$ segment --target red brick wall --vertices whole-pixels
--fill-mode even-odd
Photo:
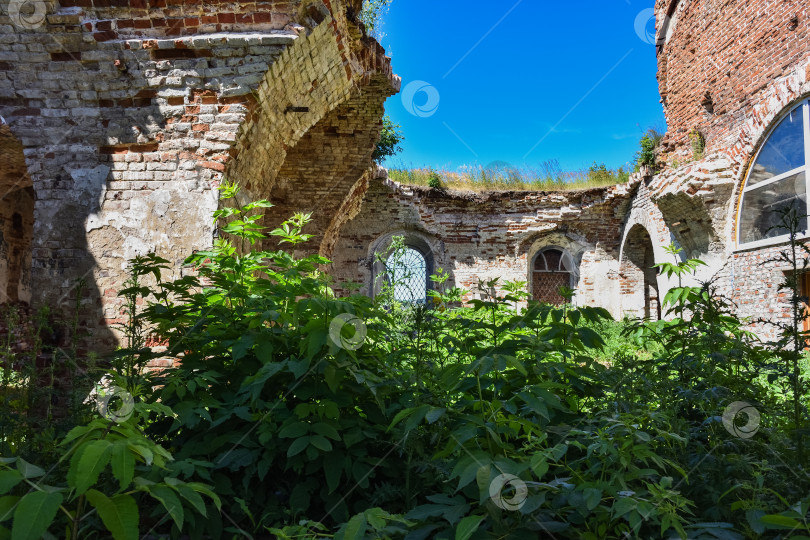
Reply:
[[[673,29],[669,40],[659,47],[659,86],[665,108],[668,130],[665,142],[666,151],[690,154],[688,131],[698,127],[705,135],[708,151],[723,151],[734,145],[737,131],[772,82],[788,74],[807,57],[810,38],[810,5],[802,0],[658,0],[656,5],[659,30],[664,22],[663,15],[674,9],[669,22]]]

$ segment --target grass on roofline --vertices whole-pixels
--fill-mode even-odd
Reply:
[[[570,172],[563,171],[555,160],[541,164],[538,168],[516,168],[505,164],[499,165],[464,167],[459,171],[436,170],[429,168],[413,168],[397,167],[389,169],[389,178],[401,184],[480,192],[489,191],[567,191],[610,186],[628,182],[629,172],[623,168],[609,169],[602,165],[595,164],[587,169]]]

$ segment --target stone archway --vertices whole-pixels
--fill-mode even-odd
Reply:
[[[655,258],[653,245],[649,232],[642,226],[637,224],[632,227],[628,233],[623,246],[620,267],[620,290],[622,305],[622,310],[625,315],[657,320],[661,320],[661,303],[657,276],[659,272],[654,268]]]
[[[0,172],[0,303],[31,302],[31,270],[35,195],[25,162],[22,144],[11,132],[7,125],[1,125],[0,130],[0,159],[4,165]]]

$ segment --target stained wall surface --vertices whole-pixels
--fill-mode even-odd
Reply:
[[[312,193],[329,190],[336,210],[345,200],[357,197],[381,123],[383,101],[400,87],[380,46],[366,35],[354,18],[360,7],[358,0],[316,0],[215,2],[158,0],[66,0],[34,2],[35,12],[4,10],[0,19],[0,114],[7,124],[0,135],[18,143],[21,161],[2,175],[4,193],[22,177],[33,203],[32,216],[23,220],[30,228],[27,273],[23,272],[17,297],[66,309],[76,303],[77,283],[84,281],[81,322],[101,346],[113,346],[116,337],[105,329],[121,320],[120,290],[131,258],[153,251],[172,262],[174,275],[179,275],[180,262],[194,250],[209,247],[215,236],[210,214],[219,206],[217,186],[227,177],[245,186],[245,197],[284,198],[284,182],[301,182],[311,186],[268,219],[280,219],[285,212],[304,210]],[[13,272],[15,247],[8,244],[8,210],[0,210],[0,229],[6,242],[0,246],[0,291]],[[334,214],[310,227],[323,239]],[[1,206],[15,205],[4,195]],[[8,146],[0,137],[0,154]]]
[[[467,300],[480,297],[479,282],[500,278],[499,290],[505,281],[533,282],[531,268],[537,254],[545,248],[556,247],[572,256],[575,265],[576,303],[607,307],[618,317],[622,311],[618,292],[621,230],[632,194],[638,188],[639,178],[627,185],[573,192],[513,192],[474,194],[403,186],[389,180],[382,171],[370,183],[359,212],[344,225],[338,238],[329,270],[338,282],[337,292],[344,295],[352,290],[351,283],[359,285],[359,293],[374,295],[379,268],[375,263],[375,253],[385,253],[393,236],[403,236],[407,244],[429,251],[433,273],[440,268],[452,276],[445,286],[457,286],[468,290]]]

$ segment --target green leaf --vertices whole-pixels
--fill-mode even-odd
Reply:
[[[112,471],[114,476],[119,482],[121,490],[126,489],[131,483],[134,475],[135,457],[131,452],[126,441],[118,441],[113,446],[110,460]]]
[[[23,475],[19,472],[15,470],[4,470],[0,472],[0,494],[4,494],[9,492],[13,488],[23,480]]]
[[[185,485],[191,488],[195,491],[203,494],[211,498],[215,505],[218,510],[222,509],[221,508],[221,501],[219,497],[210,488],[210,487],[204,484],[196,482],[191,482]]]
[[[20,498],[16,496],[4,496],[0,498],[0,523],[11,519],[14,510]]]
[[[583,493],[584,499],[588,510],[591,511],[598,506],[601,501],[602,491],[598,489],[594,488],[586,488]]]
[[[392,518],[391,514],[377,507],[369,509],[364,512],[368,523],[375,531],[382,531],[387,526],[388,520]]]
[[[307,486],[303,483],[298,483],[293,489],[290,495],[289,502],[291,509],[295,512],[299,511],[305,513],[309,508],[311,497]]]
[[[333,427],[327,424],[321,422],[315,424],[311,426],[311,430],[319,435],[330,438],[339,442],[340,436],[337,430]]]
[[[290,446],[287,452],[287,457],[292,457],[298,454],[308,447],[310,442],[310,438],[311,437],[307,436],[296,439]]]
[[[62,494],[55,492],[34,491],[27,494],[19,501],[14,513],[11,540],[39,540],[47,530],[52,523],[63,499]]]
[[[777,514],[765,515],[760,518],[761,523],[776,527],[794,529],[800,526],[800,524],[796,519]]]
[[[333,393],[337,393],[343,376],[342,370],[338,370],[334,365],[328,364],[324,370],[324,377],[328,386]]]
[[[17,463],[17,468],[24,478],[28,479],[40,477],[45,475],[45,471],[41,468],[37,466],[31,464],[27,462],[21,458],[18,458]]]
[[[181,483],[175,486],[172,486],[180,495],[182,497],[191,504],[194,509],[203,516],[207,518],[207,512],[205,503],[200,494],[184,483]]]
[[[477,516],[467,516],[460,521],[456,529],[455,540],[467,540],[477,531],[485,517],[486,516]]]
[[[326,477],[328,490],[330,494],[336,490],[339,484],[344,468],[344,455],[338,451],[334,451],[323,456],[323,466]]]
[[[309,369],[310,365],[310,359],[305,359],[298,361],[294,361],[290,360],[287,362],[287,366],[290,371],[294,376],[297,379],[301,378]]]
[[[323,451],[327,452],[332,450],[332,445],[330,441],[324,437],[318,435],[314,435],[310,437],[310,444],[315,447]]]
[[[301,437],[305,435],[309,432],[309,424],[302,422],[293,422],[283,427],[279,432],[278,436],[281,438],[297,438]]]
[[[233,344],[232,349],[232,356],[234,361],[238,361],[246,356],[248,351],[254,346],[255,342],[254,336],[248,334],[243,336]]]
[[[86,492],[87,499],[96,510],[104,525],[111,534],[115,540],[136,540],[140,537],[138,525],[139,521],[138,508],[134,498],[129,495],[117,495],[111,499],[97,490],[91,489]]]
[[[111,450],[112,444],[108,441],[103,439],[87,443],[76,466],[76,470],[74,476],[68,477],[74,480],[72,485],[76,490],[77,494],[82,494],[97,482],[99,475],[109,462],[111,454]],[[73,468],[73,462],[70,467]]]
[[[149,494],[161,503],[172,518],[179,529],[182,530],[184,519],[184,512],[182,504],[180,500],[172,489],[164,485],[156,485],[149,488]]]
[[[522,362],[513,356],[506,356],[506,361],[508,365],[515,369],[523,375],[525,376],[528,375],[528,371]]]
[[[446,408],[442,408],[433,407],[429,411],[425,416],[425,418],[429,424],[432,424],[442,416],[443,416],[446,411]]]
[[[351,518],[346,525],[343,538],[346,540],[362,540],[365,536],[367,525],[365,514],[358,514]]]

